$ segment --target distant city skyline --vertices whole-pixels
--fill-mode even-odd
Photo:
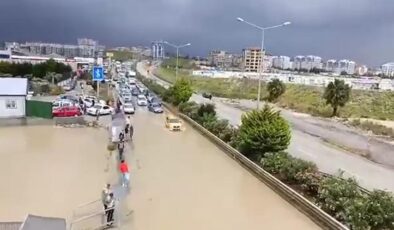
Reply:
[[[179,44],[190,42],[192,46],[182,50],[182,53],[188,53],[194,56],[205,56],[213,49],[221,49],[238,52],[247,47],[260,45],[260,33],[236,21],[236,17],[242,17],[259,25],[268,26],[291,20],[292,24],[279,30],[267,31],[265,46],[272,54],[291,56],[312,54],[327,58],[343,59],[347,58],[371,66],[377,66],[394,60],[394,46],[392,42],[394,35],[394,1],[349,0],[344,2],[340,0],[321,0],[317,1],[305,0],[292,1],[282,0],[202,0],[198,1],[188,0],[149,0],[145,1],[125,0],[87,0],[83,1],[77,0],[60,1],[46,0],[1,0],[0,8],[0,41],[34,41],[70,43],[79,37],[87,37],[95,39],[107,47],[122,46],[130,46],[134,44],[144,44],[148,46],[153,41],[163,39]]]

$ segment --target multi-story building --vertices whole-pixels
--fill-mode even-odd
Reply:
[[[394,75],[394,62],[390,62],[392,63],[388,63],[384,64],[381,66],[382,74],[386,76],[393,77]]]
[[[82,40],[78,39],[79,45],[71,45],[63,44],[47,43],[31,42],[27,42],[23,44],[18,44],[18,46],[14,43],[10,43],[14,48],[28,53],[32,55],[58,55],[63,56],[68,58],[75,57],[95,57],[98,47],[99,47],[97,42],[90,39],[84,39]]]
[[[321,69],[322,67],[322,58],[317,56],[309,55],[307,56],[298,56],[294,57],[294,68],[297,69],[301,70],[300,69],[309,71],[313,69]]]
[[[335,72],[339,74],[343,73],[350,74],[350,75],[354,74],[356,65],[357,64],[353,61],[352,61],[345,59],[341,59],[343,60],[338,61],[337,68],[336,66]]]
[[[161,41],[154,41],[156,42],[152,42],[152,58],[155,59],[163,59],[165,56],[164,47],[164,43]]]
[[[290,69],[292,67],[291,64],[290,57],[286,56],[274,56],[272,61],[272,65],[274,68],[285,69]]]
[[[317,56],[310,55],[306,57],[306,64],[305,62],[306,68],[307,70],[316,69],[322,69],[322,58]]]
[[[325,68],[324,69],[328,72],[334,72],[336,68],[337,64],[337,61],[333,59],[329,59],[331,60],[327,60],[325,64]]]
[[[233,65],[233,61],[234,55],[222,50],[213,50],[215,51],[211,51],[208,57],[208,62],[210,65],[225,69],[229,68]]]
[[[261,64],[261,57],[262,53],[260,48],[245,48],[247,49],[243,49],[243,56],[242,54],[243,59],[243,63],[242,65],[245,72],[259,72],[259,71]]]
[[[94,47],[98,46],[98,42],[92,39],[86,38],[80,38],[76,40],[78,41],[77,42],[79,46],[90,46]]]
[[[299,55],[299,56],[294,57],[293,66],[294,69],[299,69],[297,70],[304,69],[305,65],[305,60],[306,60],[305,56],[303,56]]]

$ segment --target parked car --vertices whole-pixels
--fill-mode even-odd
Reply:
[[[149,111],[156,113],[163,113],[163,110],[161,105],[157,103],[149,103],[148,108]]]
[[[82,114],[82,113],[79,107],[75,106],[68,106],[64,107],[61,107],[56,109],[52,111],[52,115],[55,117],[68,117],[81,116]]]
[[[171,131],[181,131],[182,125],[182,123],[180,119],[175,117],[171,115],[167,115],[166,117],[165,124],[166,128],[167,128]]]
[[[87,109],[87,114],[92,115],[97,115],[97,110],[99,113],[99,115],[109,115],[114,113],[114,109],[111,107],[107,105],[104,105],[98,104],[92,107]]]
[[[135,108],[133,104],[131,103],[125,103],[123,106],[124,113],[129,114],[134,114],[135,112]]]
[[[55,100],[52,104],[52,110],[54,110],[64,107],[68,107],[73,106],[78,107],[78,104],[80,103],[71,100],[65,99],[61,99],[59,100]]]
[[[96,104],[95,100],[94,100],[90,98],[87,98],[83,99],[83,102],[87,108],[91,107],[95,104]]]
[[[145,106],[149,103],[148,102],[145,96],[143,95],[138,95],[137,98],[137,104],[140,106]]]

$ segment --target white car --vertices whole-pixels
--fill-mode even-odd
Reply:
[[[114,109],[111,107],[107,105],[102,105],[98,104],[92,107],[87,109],[87,114],[96,116],[98,111],[99,115],[109,115],[114,113]]]
[[[143,95],[138,95],[137,100],[137,104],[140,106],[147,106],[148,102],[145,96]]]
[[[133,104],[131,103],[125,103],[123,106],[124,113],[129,114],[134,114],[135,112],[135,108]]]
[[[128,101],[132,100],[132,97],[131,93],[127,92],[123,93],[122,92],[122,97],[124,101]]]
[[[96,101],[90,98],[86,98],[83,100],[83,104],[84,103],[86,107],[92,107],[93,106],[93,102]]]

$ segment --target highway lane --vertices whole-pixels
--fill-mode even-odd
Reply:
[[[370,161],[362,157],[345,151],[337,147],[330,145],[320,138],[313,135],[310,135],[300,130],[292,128],[292,139],[288,150],[290,154],[305,160],[309,160],[315,163],[321,171],[332,174],[338,173],[339,170],[344,171],[344,176],[348,176],[355,177],[363,187],[370,189],[386,189],[390,191],[394,191],[394,180],[390,179],[394,177],[394,170],[391,169]],[[239,125],[241,122],[241,118],[243,111],[228,105],[215,98],[211,101],[207,99],[203,98],[199,95],[193,94],[191,100],[201,103],[205,102],[214,103],[216,107],[218,116],[229,121],[232,125]],[[155,79],[160,84],[168,87],[169,84],[146,72],[145,67],[143,63],[137,63],[137,71],[144,75]]]
[[[250,230],[263,228],[276,230],[289,229],[320,229],[313,222],[229,157],[208,140],[192,128],[187,125],[184,132],[170,132],[164,126],[164,114],[154,114],[141,107],[137,107],[137,113],[131,117],[135,132],[133,143],[129,146],[125,154],[126,159],[131,167],[131,191],[122,206],[123,214],[133,210],[127,218],[122,219],[121,227],[125,229],[146,230],[166,229],[179,230],[190,229],[188,230],[246,229]]]

